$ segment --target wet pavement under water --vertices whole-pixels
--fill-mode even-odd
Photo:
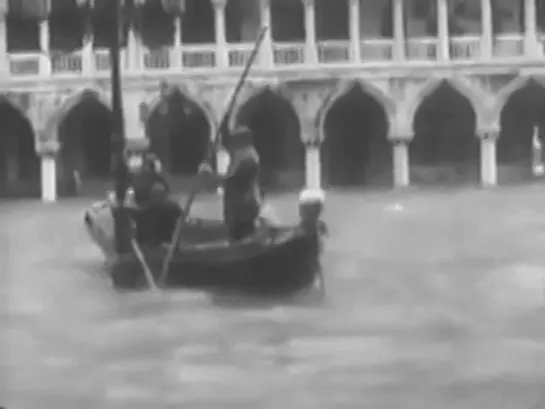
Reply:
[[[412,191],[404,193],[378,193],[338,192],[329,194],[325,214],[330,230],[324,262],[328,295],[324,305],[218,305],[201,293],[171,292],[116,293],[101,273],[101,257],[82,229],[83,200],[67,200],[53,206],[27,201],[0,203],[0,301],[0,403],[9,409],[60,408],[276,408],[509,409],[545,409],[545,188],[538,186],[487,191],[464,189],[450,192]],[[294,220],[296,213],[296,196],[274,198],[273,202],[280,217]],[[217,201],[206,197],[195,204],[196,214],[219,215]]]

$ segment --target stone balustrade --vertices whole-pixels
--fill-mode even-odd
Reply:
[[[401,67],[419,62],[431,63],[440,61],[439,42],[436,37],[411,38],[404,42],[406,55],[400,60],[395,58],[394,40],[383,38],[361,40],[359,56],[355,56],[349,40],[316,41],[315,52],[318,61],[310,61],[306,43],[273,43],[270,51],[272,55],[270,59],[264,58],[257,61],[258,66],[267,60],[272,61],[272,66],[261,66],[266,70],[280,70],[288,68],[296,68],[300,70],[314,69],[318,66],[328,67],[347,68],[383,65]],[[123,74],[129,76],[133,75],[177,73],[198,74],[222,72],[239,69],[245,65],[253,47],[252,43],[229,44],[221,50],[214,44],[190,45],[182,45],[156,50],[134,47],[131,53],[125,48],[121,55]],[[94,77],[109,76],[110,66],[107,49],[97,49],[87,48],[70,54],[52,53],[14,53],[8,55],[8,71],[7,80],[12,81],[34,79],[65,78],[85,76]],[[545,60],[545,35],[538,37],[538,46],[536,52],[525,52],[523,33],[493,36],[490,58],[483,51],[483,39],[479,36],[455,36],[449,38],[448,63],[455,65],[459,63],[487,63],[491,64]],[[221,66],[217,55],[223,52],[227,54],[227,66]]]

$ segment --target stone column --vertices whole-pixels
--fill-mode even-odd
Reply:
[[[438,26],[437,24],[438,48],[437,52],[438,54],[438,60],[442,62],[447,62],[450,58],[450,45],[449,32],[448,15],[449,13],[447,0],[437,0],[437,10]]]
[[[310,65],[314,65],[318,64],[318,54],[316,40],[315,12],[315,0],[302,0],[304,7],[304,13],[305,35],[305,64]]]
[[[525,56],[529,58],[536,58],[538,55],[537,25],[536,10],[536,0],[524,0],[524,49]]]
[[[44,20],[39,22],[39,41],[41,54],[40,57],[40,75],[43,77],[49,77],[52,72],[52,68],[50,52],[50,31],[49,24],[48,20]]]
[[[182,16],[178,13],[174,15],[174,26],[173,41],[173,45],[170,49],[170,56],[169,54],[170,62],[170,70],[177,73],[183,68],[183,63],[182,40]]]
[[[53,135],[45,136],[41,135],[40,139],[37,145],[37,152],[40,157],[41,165],[41,198],[44,203],[53,203],[57,201],[57,157],[60,147],[57,141],[52,139],[47,140]],[[43,135],[43,131],[38,133]]]
[[[92,76],[95,70],[94,51],[94,36],[92,31],[89,27],[88,32],[84,33],[83,43],[82,50],[82,69],[83,75]]]
[[[228,152],[225,148],[221,147],[217,150],[216,155],[217,173],[222,176],[226,175],[229,167],[230,161],[230,156]],[[219,186],[217,191],[218,195],[222,196],[224,192],[223,187]]]
[[[7,47],[7,31],[5,17],[4,13],[5,11],[0,8],[0,12],[3,12],[0,16],[0,76],[9,76],[9,67]]]
[[[309,141],[305,146],[305,188],[308,190],[322,190],[322,180],[321,171],[322,167],[321,158],[321,146],[320,142],[316,140],[317,141]]]
[[[56,202],[57,198],[57,183],[56,156],[53,154],[46,154],[41,156],[41,197],[43,202],[50,203]]]
[[[403,4],[403,0],[394,0],[393,5],[393,21],[394,25],[393,29],[394,43],[393,51],[394,57],[396,61],[402,61],[406,60],[406,56],[405,43],[406,40],[405,35],[404,12]]]
[[[260,10],[260,21],[262,27],[269,27],[266,33],[261,46],[259,58],[260,58],[260,64],[261,68],[268,69],[272,69],[274,66],[273,43],[272,34],[272,21],[270,3],[271,0],[260,0],[259,4]]]
[[[350,43],[351,53],[351,59],[353,63],[358,64],[361,62],[361,41],[360,18],[360,0],[349,0],[349,7]]]
[[[410,183],[409,152],[409,147],[410,137],[405,138],[397,138],[391,140],[393,147],[393,181],[396,188],[408,187]]]
[[[321,87],[315,84],[308,84],[301,83],[298,90],[296,85],[291,87],[285,92],[290,94],[292,102],[300,120],[301,128],[301,137],[302,141],[305,146],[305,190],[322,191],[322,175],[321,146],[322,136],[318,119],[324,103],[330,95],[331,91],[327,86]]]
[[[228,47],[226,37],[226,32],[225,9],[227,4],[227,0],[213,0],[215,27],[215,34],[216,56],[216,66],[219,68],[229,68],[229,60]]]
[[[493,27],[492,4],[492,0],[481,0],[481,26],[482,30],[481,35],[481,59],[486,60],[490,60],[493,56]]]
[[[131,24],[129,27],[127,35],[127,44],[125,49],[122,54],[124,57],[124,67],[129,73],[133,73],[141,71],[143,67],[143,44],[140,36],[136,34],[135,27]]]
[[[480,155],[481,183],[483,187],[489,187],[496,186],[498,177],[497,174],[496,143],[499,135],[499,131],[484,131],[479,134],[480,140]]]

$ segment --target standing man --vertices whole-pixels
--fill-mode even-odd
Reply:
[[[147,244],[156,245],[170,242],[176,223],[182,212],[180,205],[174,200],[170,198],[170,189],[165,177],[162,172],[161,165],[158,157],[150,152],[144,155],[141,167],[132,172],[132,186],[134,190],[134,197],[137,208],[134,217],[136,222],[139,240]]]
[[[209,164],[202,164],[198,172],[204,175],[213,176],[224,189],[223,201],[224,221],[228,227],[231,240],[238,241],[253,236],[256,230],[256,223],[260,213],[262,195],[259,186],[260,158],[253,144],[253,136],[251,130],[245,126],[239,126],[232,133],[224,134],[225,146],[230,154],[230,164],[226,175],[222,176],[214,174]]]

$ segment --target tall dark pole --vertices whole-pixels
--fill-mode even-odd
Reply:
[[[115,159],[115,190],[117,202],[117,206],[114,211],[114,219],[117,251],[121,254],[127,252],[130,248],[130,231],[129,233],[130,222],[128,210],[124,205],[128,181],[128,174],[125,156],[125,143],[124,120],[120,63],[121,30],[123,26],[121,0],[109,0],[113,21],[113,28],[112,32],[109,52],[111,67],[111,87],[113,119],[113,130],[112,134]]]

